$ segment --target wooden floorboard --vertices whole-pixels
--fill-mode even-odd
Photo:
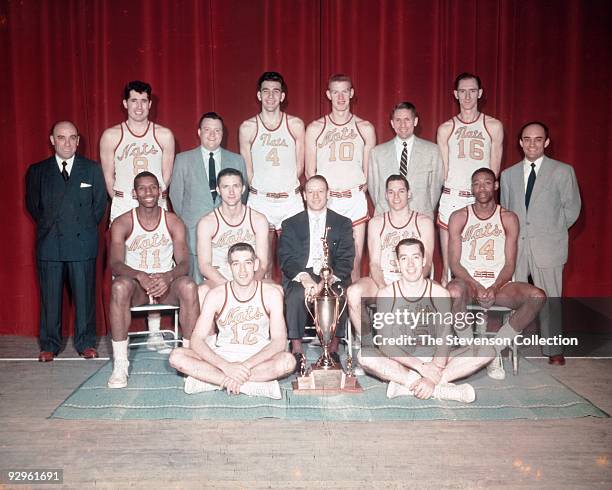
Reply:
[[[21,468],[64,468],[64,488],[489,488],[612,488],[612,419],[591,418],[535,421],[529,420],[466,422],[437,421],[417,422],[305,422],[266,420],[244,422],[228,421],[71,421],[48,418],[54,409],[81,383],[101,366],[103,361],[66,360],[49,363],[1,361],[0,410],[0,469]],[[612,413],[611,360],[568,360],[566,367],[550,367],[542,360],[534,360],[536,364],[608,413]],[[1,337],[0,357],[35,357],[38,351],[33,338]],[[63,357],[74,355],[69,346]]]

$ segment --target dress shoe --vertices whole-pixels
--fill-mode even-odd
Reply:
[[[54,353],[49,351],[42,351],[39,353],[38,360],[40,362],[48,362],[53,361],[54,357]]]
[[[561,353],[560,355],[556,355],[550,356],[549,357],[548,363],[552,365],[562,366],[565,365],[565,359],[564,357]]]
[[[304,354],[300,352],[292,352],[293,356],[294,356],[296,361],[296,365],[294,370],[294,374],[296,374],[300,375],[302,361],[305,363],[306,360]]]
[[[93,359],[98,357],[98,353],[96,349],[92,347],[88,348],[78,354],[82,357],[86,359]]]

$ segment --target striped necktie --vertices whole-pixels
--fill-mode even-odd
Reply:
[[[403,141],[403,149],[401,154],[400,167],[400,174],[405,177],[407,176],[407,142]]]

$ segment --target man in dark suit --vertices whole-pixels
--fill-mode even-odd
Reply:
[[[307,209],[283,221],[278,252],[282,272],[283,288],[285,292],[285,311],[288,334],[293,352],[299,369],[303,356],[302,339],[308,315],[304,303],[305,295],[316,295],[321,291],[323,284],[319,275],[323,257],[323,249],[322,236],[328,227],[327,241],[329,248],[329,264],[333,271],[335,282],[340,284],[345,290],[350,283],[355,251],[351,220],[327,208],[327,202],[329,189],[325,178],[316,174],[306,182],[303,193]],[[330,346],[330,351],[335,360],[339,361],[337,353],[339,338],[344,337],[344,321],[339,321],[335,337]]]
[[[545,124],[536,121],[525,124],[521,130],[519,142],[526,157],[501,173],[501,205],[518,215],[520,230],[515,276],[516,281],[526,281],[530,275],[534,284],[545,291],[549,299],[540,314],[540,330],[543,338],[553,338],[562,333],[561,298],[562,294],[562,276],[568,253],[568,230],[578,218],[581,208],[581,200],[575,172],[571,166],[547,157],[544,152],[550,143],[548,129]],[[555,365],[565,365],[562,346],[545,345],[542,350],[544,355],[549,357],[549,363]]]
[[[170,188],[170,196],[174,212],[182,219],[187,228],[188,245],[190,256],[190,275],[198,285],[203,279],[198,266],[196,239],[196,227],[201,217],[208,214],[222,202],[216,192],[218,174],[224,168],[235,168],[241,172],[245,181],[247,176],[245,162],[241,155],[226,150],[220,147],[223,137],[223,120],[216,112],[207,112],[200,118],[198,130],[201,145],[193,149],[178,154],[175,160],[172,181]],[[242,202],[246,202],[246,191]]]
[[[49,139],[55,150],[54,156],[30,166],[26,178],[26,206],[36,223],[36,254],[41,296],[40,311],[40,362],[52,361],[61,348],[61,311],[64,276],[68,276],[76,309],[74,332],[74,346],[81,356],[90,359],[98,356],[95,346],[95,272],[98,249],[98,225],[105,211],[107,200],[103,175],[99,164],[76,154],[79,138],[78,130],[72,122],[62,121],[54,125]]]

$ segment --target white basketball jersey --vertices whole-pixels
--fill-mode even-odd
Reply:
[[[395,249],[398,243],[405,238],[421,238],[421,234],[417,224],[417,221],[419,213],[412,211],[407,222],[400,226],[396,226],[392,223],[388,212],[383,214],[384,223],[380,234],[381,246],[381,255],[380,262],[386,284],[390,284],[400,279],[401,275]]]
[[[251,146],[251,155],[253,167],[253,175],[252,186],[259,192],[282,193],[294,193],[299,184],[297,173],[296,148],[295,138],[289,130],[287,114],[283,113],[279,125],[273,129],[268,129],[258,114],[256,117],[257,131]]]
[[[505,263],[505,240],[506,236],[501,217],[501,206],[497,205],[493,214],[488,219],[481,219],[474,213],[473,205],[467,206],[468,218],[461,235],[461,254],[460,263],[476,281],[487,288],[494,283]]]
[[[330,190],[337,191],[342,191],[354,188],[366,183],[366,177],[363,171],[363,158],[365,141],[358,128],[354,114],[349,121],[342,125],[335,124],[327,114],[324,118],[324,126],[316,141],[316,151],[317,173],[325,177],[329,185]]]
[[[123,193],[124,197],[130,197],[132,193],[134,177],[144,171],[149,171],[157,177],[162,192],[165,188],[162,173],[162,149],[155,136],[155,124],[150,122],[144,134],[140,136],[133,133],[125,123],[121,123],[121,138],[114,152],[115,174],[114,190]],[[138,206],[137,201],[133,199],[134,207]]]
[[[216,323],[218,330],[216,345],[221,346],[232,344],[253,345],[270,340],[269,313],[266,308],[263,298],[263,289],[261,281],[258,281],[254,294],[247,301],[240,301],[233,292],[232,282],[225,283],[225,301],[222,309],[216,317]]]
[[[174,267],[173,254],[173,245],[171,236],[168,229],[166,218],[166,211],[161,208],[160,219],[157,225],[151,230],[147,230],[139,221],[136,209],[132,209],[131,213],[132,221],[132,230],[125,243],[125,264],[134,269],[150,273],[159,273],[169,271]]]
[[[211,241],[212,247],[212,265],[217,269],[220,274],[228,280],[232,280],[232,276],[231,269],[228,262],[228,252],[230,247],[237,243],[248,243],[255,249],[256,242],[255,233],[252,223],[252,212],[251,208],[245,206],[244,215],[240,223],[236,225],[229,224],[222,215],[219,208],[213,211],[217,223],[217,227]]]
[[[464,123],[457,116],[453,117],[453,128],[448,140],[448,175],[444,186],[455,190],[471,190],[471,179],[473,172],[483,167],[490,168],[491,137],[486,127],[486,116],[481,112],[477,119],[471,123]]]

